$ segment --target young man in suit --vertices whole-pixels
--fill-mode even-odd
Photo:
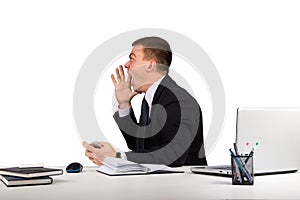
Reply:
[[[168,74],[172,59],[172,52],[168,42],[158,37],[148,37],[137,40],[132,44],[133,48],[129,56],[129,60],[124,66],[127,69],[128,75],[127,81],[125,77],[123,65],[116,69],[116,76],[111,75],[112,81],[115,87],[115,92],[117,100],[119,104],[119,110],[114,114],[114,118],[122,133],[130,150],[129,152],[116,152],[109,143],[101,142],[101,148],[96,148],[84,142],[83,144],[86,149],[85,155],[97,165],[101,165],[103,160],[104,156],[119,157],[138,163],[163,164],[171,166],[194,165],[207,165],[203,142],[203,134],[202,115],[200,107],[195,99],[185,90],[176,84]],[[142,105],[140,120],[137,123],[131,104],[131,98],[140,93],[145,93]]]

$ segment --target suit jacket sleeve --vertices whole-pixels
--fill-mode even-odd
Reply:
[[[132,110],[128,116],[120,117],[118,111],[114,113],[114,116],[113,116],[116,122],[120,129],[121,133],[122,133],[125,140],[129,149],[133,151],[137,150],[136,149],[136,137],[134,134],[137,130],[137,121],[136,119],[133,111]]]

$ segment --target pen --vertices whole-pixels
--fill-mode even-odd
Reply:
[[[229,150],[230,152],[232,157],[240,169],[246,176],[249,182],[253,181],[252,180],[250,175],[247,169],[245,169],[245,168],[240,161],[235,155],[233,151],[230,149]]]
[[[237,144],[235,143],[233,143],[234,148],[236,156],[240,156],[239,153],[237,146]],[[243,166],[245,165],[244,161],[243,160],[239,160],[242,162]]]
[[[244,152],[244,155],[247,155],[247,153],[246,153],[248,149],[250,143],[248,142],[247,141],[245,145],[246,145]]]
[[[260,143],[256,142],[255,146],[254,146],[248,156],[245,161],[245,165],[246,164],[251,156],[253,156],[254,152],[259,144]]]
[[[241,183],[245,181],[244,180],[242,177],[242,173],[238,166],[236,164],[235,167],[236,175],[235,173],[236,177],[236,180]]]
[[[241,175],[242,172],[241,171],[237,165],[235,165],[236,171],[236,175],[237,179],[240,183],[243,182],[244,182],[244,181]],[[236,156],[237,155],[239,155],[239,153],[236,142],[234,143],[233,144]]]
[[[238,148],[237,149],[237,144],[235,143],[233,143],[234,148],[236,155],[239,155]]]

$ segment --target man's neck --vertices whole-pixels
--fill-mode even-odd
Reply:
[[[154,96],[159,85],[165,76],[162,76],[162,77],[152,84],[145,93],[145,98],[149,106],[149,107],[151,111],[151,107]]]
[[[163,77],[167,75],[165,74],[158,74],[158,75],[152,78],[151,81],[148,82],[150,83],[145,85],[145,91],[144,89],[145,93],[144,91],[145,94],[149,88],[155,83]]]

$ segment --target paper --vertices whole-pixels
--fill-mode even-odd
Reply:
[[[101,166],[96,170],[98,171],[108,175],[123,175],[142,174],[163,173],[180,173],[184,172],[182,169],[174,168],[169,167],[165,165],[151,164],[140,164],[136,163],[126,160],[118,158],[108,157],[106,157],[103,162],[105,164]]]
[[[32,168],[40,167],[44,167],[44,166],[43,162],[39,162],[41,163],[21,163],[19,166],[19,168],[27,168],[34,167]]]
[[[142,172],[146,172],[150,170],[146,167],[137,163],[136,163],[126,160],[118,158],[109,157],[105,157],[103,162],[105,166],[106,166],[114,170],[121,172],[138,171]]]

